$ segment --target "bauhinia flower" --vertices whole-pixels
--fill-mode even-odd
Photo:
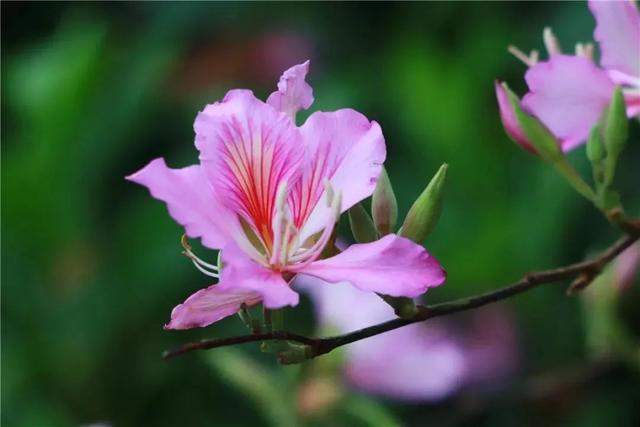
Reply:
[[[596,20],[594,38],[599,44],[601,53],[600,67],[593,62],[593,47],[588,44],[577,44],[575,55],[562,54],[559,44],[550,29],[545,29],[543,38],[550,57],[547,61],[538,62],[537,51],[527,55],[510,46],[510,51],[530,67],[524,76],[530,91],[522,99],[522,109],[540,120],[557,139],[563,151],[569,151],[585,142],[592,128],[599,120],[605,108],[609,103],[616,85],[622,87],[629,118],[640,114],[640,13],[632,0],[614,1],[599,1],[591,0],[588,5]],[[518,143],[530,152],[535,150],[520,127],[502,85],[496,82],[495,89],[505,130]]]
[[[362,290],[395,296],[414,297],[445,281],[445,272],[423,247],[396,235],[388,235],[373,243],[354,245],[333,257],[321,259],[322,252],[332,237],[335,225],[342,212],[373,193],[387,151],[380,126],[353,109],[343,109],[333,112],[314,112],[300,128],[294,123],[297,111],[308,108],[313,102],[312,88],[305,82],[309,61],[286,70],[281,78],[277,89],[265,103],[256,98],[250,90],[230,90],[222,101],[207,105],[195,120],[195,144],[199,152],[199,164],[180,169],[169,169],[163,159],[156,159],[127,179],[148,187],[152,196],[166,202],[171,217],[184,227],[187,237],[200,238],[204,246],[221,250],[221,268],[198,258],[187,247],[186,252],[200,270],[218,279],[218,283],[195,293],[173,310],[167,329],[182,329],[206,326],[239,311],[242,307],[262,303],[268,310],[297,305],[299,296],[290,286],[291,279],[297,274],[314,276],[330,283],[347,281]]]
[[[475,311],[464,327],[445,320],[437,320],[407,326],[354,343],[344,349],[344,376],[347,383],[363,391],[393,399],[407,401],[431,401],[444,399],[466,386],[497,386],[515,370],[517,362],[517,340],[513,320],[498,306]],[[327,334],[346,333],[395,318],[393,309],[376,296],[343,283],[332,286],[323,286],[314,279],[301,279],[301,286],[309,292],[315,309],[319,325]]]

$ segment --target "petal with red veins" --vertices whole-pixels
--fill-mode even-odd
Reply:
[[[271,228],[274,212],[276,191],[280,183],[285,181],[291,185],[297,180],[304,153],[301,144],[300,132],[287,116],[254,97],[250,90],[233,90],[228,93],[222,102],[209,105],[195,119],[196,145],[199,150],[202,166],[212,185],[220,195],[223,203],[243,217],[266,246],[270,246],[273,237]]]
[[[152,161],[142,169],[125,178],[148,188],[152,196],[166,203],[170,214],[173,219],[184,227],[187,235],[192,238],[201,238],[204,245],[210,248],[221,248],[226,244],[232,231],[238,227],[237,221],[225,208],[220,206],[213,189],[200,166],[196,165],[178,169],[172,169],[168,167],[163,159],[159,158]]]
[[[428,288],[438,286],[446,280],[446,273],[437,261],[427,253],[423,247],[405,238],[390,234],[374,242],[363,244],[354,244],[341,253],[333,257],[313,262],[296,272],[313,276],[331,283],[347,282],[359,289],[394,296],[416,297],[424,293]]]
[[[219,286],[221,290],[231,290],[257,293],[261,298],[265,307],[272,309],[281,308],[285,306],[294,306],[298,304],[299,296],[282,277],[281,273],[259,264],[252,259],[238,246],[233,242],[222,249],[222,269]]]
[[[640,78],[640,13],[634,2],[629,0],[617,1],[598,1],[590,0],[589,7],[596,20],[596,26],[593,38],[599,42],[601,53],[601,64],[604,68],[621,71]]]
[[[314,100],[312,87],[305,81],[309,68],[309,60],[305,62],[294,66],[286,70],[282,75],[278,83],[278,90],[272,93],[266,101],[277,110],[286,113],[295,123],[295,116],[298,111],[302,109],[309,109]]]
[[[319,231],[325,225],[327,212],[326,203],[318,203],[323,199],[325,179],[329,181],[334,192],[340,192],[342,196],[342,213],[373,193],[386,155],[386,147],[380,126],[374,121],[369,121],[363,114],[351,109],[343,109],[333,112],[317,112],[311,115],[300,129],[302,133],[307,153],[307,157],[302,178],[292,188],[289,201],[295,224],[298,228],[304,227],[302,235],[307,237]]]
[[[586,58],[576,56],[558,55],[547,61],[539,63],[529,69],[525,76],[530,91],[523,99],[522,104],[524,109],[538,118],[561,142],[563,151],[567,151],[584,142],[593,126],[597,123],[604,109],[610,101],[615,86],[605,71],[599,68]]]
[[[169,323],[165,325],[165,329],[188,329],[207,326],[224,318],[232,315],[238,312],[243,304],[249,307],[258,304],[261,300],[260,294],[256,292],[239,289],[222,289],[217,285],[213,285],[209,287],[198,291],[192,295],[183,303],[175,307],[171,314],[171,319]]]

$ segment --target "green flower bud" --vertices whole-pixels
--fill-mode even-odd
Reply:
[[[373,222],[362,205],[358,203],[348,210],[349,221],[353,236],[356,242],[361,243],[366,243],[374,241],[378,238],[377,232]]]
[[[389,178],[384,167],[381,172],[374,192],[372,198],[372,214],[374,223],[380,235],[383,236],[393,232],[397,222],[398,210],[396,198]]]
[[[526,137],[527,142],[533,147],[538,155],[544,160],[551,163],[555,163],[559,159],[564,157],[559,141],[555,137],[539,120],[523,111],[521,107],[520,99],[511,91],[507,85],[502,83],[520,128]]]
[[[626,107],[622,90],[617,86],[613,94],[611,102],[604,112],[601,123],[604,145],[606,149],[605,170],[605,185],[610,185],[613,181],[618,158],[623,149],[627,139],[628,133],[628,121],[626,113]]]
[[[448,165],[444,163],[431,180],[423,192],[414,203],[410,209],[406,217],[399,234],[417,243],[422,243],[435,226],[439,218],[442,209],[443,195]]]
[[[593,165],[599,164],[604,159],[606,155],[602,139],[600,132],[600,127],[597,125],[592,128],[587,143],[587,156]]]

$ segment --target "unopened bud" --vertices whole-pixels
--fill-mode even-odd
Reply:
[[[628,121],[626,113],[626,107],[622,90],[617,86],[613,93],[612,99],[603,116],[601,123],[603,138],[607,156],[605,166],[605,181],[608,185],[612,183],[615,173],[618,158],[623,149],[627,139],[628,133]]]
[[[383,167],[380,174],[375,190],[372,197],[372,214],[374,223],[380,235],[383,236],[393,232],[397,222],[398,210],[396,198],[392,186],[385,168]]]
[[[353,236],[356,242],[361,243],[366,243],[374,241],[378,238],[377,232],[373,222],[362,205],[359,203],[349,209],[348,212],[349,221]]]
[[[564,157],[560,144],[553,134],[536,118],[524,112],[521,106],[519,98],[503,83],[502,85],[506,93],[515,117],[517,123],[526,140],[534,149],[537,154],[544,160],[551,163],[555,163]]]
[[[605,158],[605,151],[602,139],[600,132],[600,127],[597,125],[592,128],[592,129],[587,142],[587,147],[586,149],[588,158],[593,165],[599,165],[601,161]]]
[[[443,200],[444,186],[446,179],[448,164],[443,164],[431,180],[425,189],[411,207],[406,217],[399,234],[417,243],[422,243],[435,226],[439,218],[442,208]]]

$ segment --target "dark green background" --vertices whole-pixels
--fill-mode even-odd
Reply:
[[[447,284],[428,293],[432,303],[492,289],[528,271],[574,261],[614,240],[617,234],[595,211],[546,166],[511,143],[502,130],[493,93],[494,79],[506,80],[522,94],[525,66],[506,53],[507,44],[542,50],[542,27],[552,25],[564,46],[591,39],[594,22],[584,3],[346,3],[2,3],[2,423],[6,426],[66,426],[101,421],[121,426],[285,425],[295,410],[294,385],[308,368],[283,367],[251,348],[188,356],[165,362],[159,357],[162,350],[188,340],[244,332],[235,317],[205,330],[170,332],[161,330],[173,306],[209,282],[180,255],[180,229],[146,191],[122,179],[154,157],[164,156],[173,167],[196,162],[192,125],[196,112],[234,87],[251,88],[263,98],[275,88],[280,71],[309,57],[316,101],[311,110],[353,107],[381,124],[387,141],[389,171],[403,215],[441,163],[450,163],[445,213],[426,245],[450,272]],[[371,400],[354,394],[314,425],[454,425],[637,425],[640,383],[636,372],[621,366],[582,385],[539,399],[526,398],[531,377],[566,372],[588,360],[580,298],[565,298],[563,285],[550,285],[505,303],[518,323],[521,363],[509,389],[489,395],[464,393],[439,403],[414,405]],[[618,183],[627,204],[638,208],[638,122],[632,123],[632,140],[620,167]],[[273,33],[300,44],[303,56],[285,64],[255,50]],[[312,332],[310,304],[305,300],[299,309],[287,311],[288,329]],[[639,325],[637,289],[619,307],[628,325]],[[569,156],[581,171],[588,173],[583,148]]]

